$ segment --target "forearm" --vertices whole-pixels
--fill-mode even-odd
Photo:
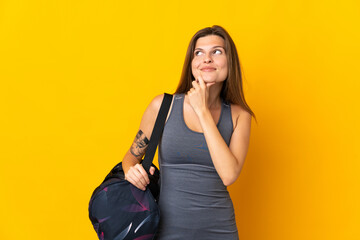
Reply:
[[[122,164],[123,169],[125,173],[133,166],[139,163],[144,155],[149,142],[148,138],[145,135],[142,131],[143,130],[139,130],[130,148],[126,153],[123,159]]]
[[[199,118],[204,134],[205,138],[210,154],[212,160],[215,168],[220,177],[225,185],[227,186],[233,183],[237,178],[241,170],[241,166],[235,157],[230,150],[220,133],[211,115],[210,111],[207,109],[198,114]]]
[[[134,156],[129,152],[131,151],[127,151],[127,152],[124,157],[122,161],[122,166],[124,173],[127,173],[130,168],[131,167],[141,162]]]

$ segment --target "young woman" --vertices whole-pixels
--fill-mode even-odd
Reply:
[[[240,66],[237,51],[233,41],[224,28],[216,25],[200,30],[194,35],[189,44],[180,82],[173,98],[160,143],[158,152],[161,181],[161,190],[159,200],[161,218],[156,240],[198,239],[231,240],[238,239],[238,234],[233,205],[226,187],[236,181],[242,169],[248,150],[251,122],[252,117],[256,118],[244,99]],[[155,97],[144,112],[137,135],[131,147],[123,159],[123,166],[126,178],[131,183],[138,188],[144,190],[149,182],[148,175],[139,163],[145,153],[163,97],[162,94]],[[149,173],[153,174],[155,168],[151,168]]]

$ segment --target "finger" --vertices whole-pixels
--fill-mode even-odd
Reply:
[[[199,77],[198,75],[199,85],[203,85],[201,84],[204,83],[204,79],[201,72],[199,70]]]
[[[199,72],[199,76],[201,76],[197,79],[199,79],[199,83],[200,87],[205,87],[207,89],[211,86],[215,84],[217,82],[206,82],[205,84],[204,78],[203,80],[202,74],[203,73]]]
[[[195,89],[199,88],[199,84],[194,80],[193,82],[192,80],[192,84]]]
[[[133,172],[132,178],[140,185],[144,187],[148,184],[147,183],[145,179],[144,179],[142,174],[137,170],[139,169],[135,169]]]
[[[137,179],[133,177],[135,176],[130,176],[132,175],[128,176],[127,177],[127,181],[129,182],[136,187],[141,190],[145,190],[146,189],[145,186],[141,185],[138,180],[135,180]]]
[[[201,76],[201,70],[200,69],[196,69],[197,71],[197,77]]]
[[[134,175],[134,176],[136,179],[138,183],[142,188],[147,188],[145,187],[149,184],[148,183],[146,179],[145,180],[142,174],[140,172],[136,171]]]
[[[154,175],[155,171],[155,168],[154,167],[150,167],[150,170],[149,171],[151,175]]]
[[[198,79],[198,83],[201,87],[201,82],[204,82],[204,79],[201,71],[199,70],[198,69],[198,74],[197,81]]]
[[[200,73],[199,82],[199,84],[201,88],[207,88],[209,86],[214,85],[212,84],[208,85],[208,83],[205,83],[204,79]]]
[[[148,184],[149,184],[149,180],[147,172],[145,170],[141,164],[138,164],[137,167],[138,171],[139,171],[143,178],[146,182]]]
[[[139,177],[142,175],[138,173],[138,171],[135,166],[134,166],[130,168],[127,175],[128,181],[130,182],[137,187],[143,190],[145,190],[146,184],[143,183]]]

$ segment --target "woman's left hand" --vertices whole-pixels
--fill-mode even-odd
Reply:
[[[203,79],[200,70],[199,73],[197,80],[192,81],[193,88],[190,89],[187,93],[187,94],[189,98],[190,104],[198,116],[201,112],[206,110],[207,109],[208,109],[207,103],[209,95],[209,87],[214,84],[215,84],[215,82],[207,83],[205,83]]]

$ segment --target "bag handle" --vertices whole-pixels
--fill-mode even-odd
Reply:
[[[167,115],[172,101],[173,95],[166,93],[164,93],[164,97],[154,126],[150,139],[150,141],[147,149],[145,153],[145,156],[142,162],[142,164],[146,172],[149,172],[150,167],[153,161],[157,146],[159,144],[160,138],[162,135]]]

